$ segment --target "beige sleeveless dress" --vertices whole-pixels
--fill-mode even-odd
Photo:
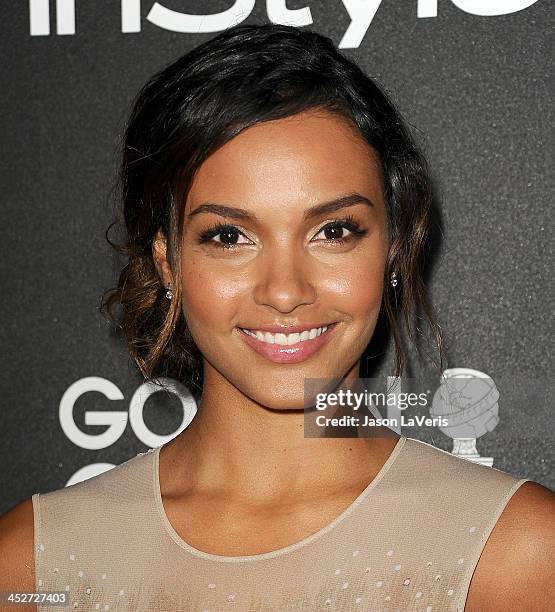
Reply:
[[[326,527],[298,542],[275,551],[250,556],[230,557],[206,553],[190,546],[174,531],[164,511],[159,486],[159,447],[140,454],[118,466],[91,479],[48,493],[34,495],[36,591],[63,591],[68,594],[69,606],[38,606],[38,610],[187,611],[233,612],[276,611],[463,611],[473,573],[491,531],[511,496],[526,479],[461,459],[421,441],[401,436],[387,461],[372,482],[345,511]]]

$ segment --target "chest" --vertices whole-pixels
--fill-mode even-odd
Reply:
[[[209,554],[228,556],[244,556],[255,555],[281,549],[304,540],[332,524],[350,505],[359,492],[354,489],[337,495],[312,500],[277,503],[264,507],[250,507],[238,502],[234,503],[220,498],[198,497],[163,500],[164,511],[168,520],[179,537],[193,547]]]

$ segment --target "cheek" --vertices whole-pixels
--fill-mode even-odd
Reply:
[[[333,295],[341,310],[349,314],[353,318],[360,317],[369,318],[380,308],[383,294],[383,277],[385,265],[385,255],[380,252],[373,254],[366,253],[363,257],[354,258],[348,265],[343,265],[327,277],[320,285],[323,291],[329,295]]]
[[[204,329],[218,329],[223,326],[227,329],[235,313],[240,297],[245,292],[237,278],[231,278],[226,271],[218,270],[217,266],[195,265],[195,258],[190,258],[187,264],[182,264],[182,276],[183,313],[191,332],[195,336]]]

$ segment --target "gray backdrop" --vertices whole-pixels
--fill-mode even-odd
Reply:
[[[81,468],[98,471],[123,461],[175,432],[193,412],[175,396],[158,392],[146,401],[141,381],[118,339],[112,335],[97,309],[101,292],[112,284],[119,266],[103,237],[112,215],[110,196],[117,162],[117,145],[133,95],[151,74],[216,33],[201,30],[213,21],[182,17],[189,32],[178,32],[180,19],[159,20],[165,9],[200,15],[233,9],[250,23],[313,21],[308,27],[325,34],[391,92],[429,156],[440,200],[443,235],[431,276],[432,297],[447,335],[449,366],[478,369],[493,378],[500,392],[498,426],[477,440],[480,453],[494,458],[494,467],[553,486],[553,462],[551,348],[553,313],[551,223],[553,187],[548,169],[551,149],[550,1],[546,0],[369,0],[363,11],[347,0],[257,2],[249,15],[249,2],[196,1],[110,0],[7,0],[0,7],[2,98],[2,206],[4,211],[2,273],[2,393],[0,466],[0,513],[37,491],[44,492],[64,486]],[[407,429],[402,432],[450,451],[453,441],[438,429]],[[98,412],[96,424],[86,424],[92,410]],[[414,376],[425,375],[416,361]],[[385,377],[391,362],[385,361],[381,371]]]

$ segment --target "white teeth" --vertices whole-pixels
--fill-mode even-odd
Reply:
[[[287,336],[287,344],[290,345],[298,343],[300,338],[300,333],[292,333]]]
[[[268,332],[255,331],[246,329],[241,329],[247,334],[269,344],[291,345],[311,339],[313,339],[320,335],[329,328],[326,326],[303,331],[302,333],[294,333],[290,334],[278,333],[275,334]]]

